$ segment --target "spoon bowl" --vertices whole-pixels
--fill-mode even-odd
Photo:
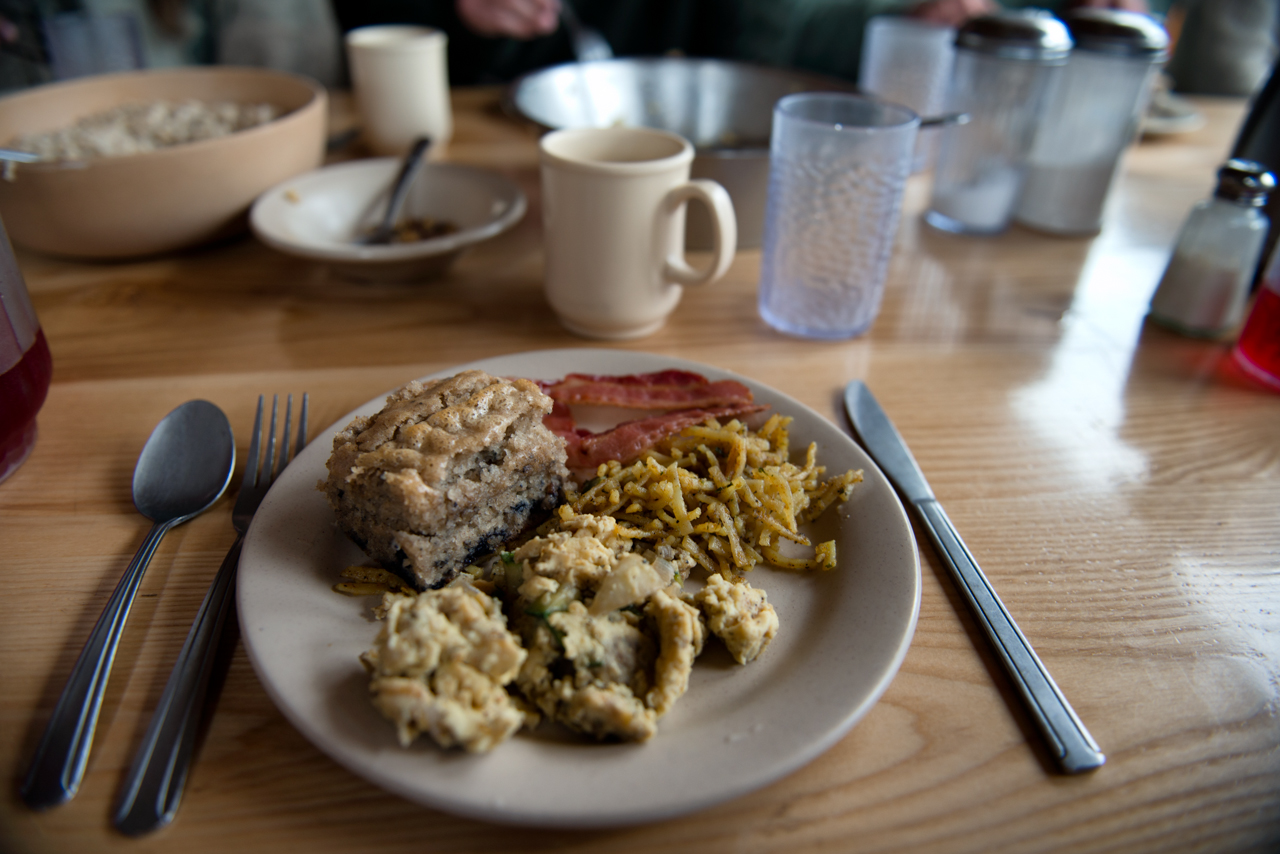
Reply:
[[[155,523],[130,563],[88,639],[49,720],[20,793],[29,806],[42,810],[73,798],[82,781],[111,667],[128,614],[149,562],[165,532],[209,508],[222,495],[234,471],[235,443],[226,415],[211,402],[195,400],[176,408],[153,430],[138,459],[133,480],[133,497],[136,508]]]
[[[135,467],[132,489],[135,506],[144,516],[157,522],[172,520],[177,524],[205,510],[219,498],[229,483],[234,465],[235,452],[233,435],[228,421],[220,409],[209,401],[193,400],[175,409],[155,428],[143,449]],[[198,453],[192,453],[192,449],[203,449]]]

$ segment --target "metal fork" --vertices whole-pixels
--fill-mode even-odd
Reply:
[[[260,395],[245,471],[231,519],[237,536],[202,603],[128,773],[114,818],[115,827],[125,834],[137,836],[167,825],[176,813],[187,778],[217,652],[233,599],[234,584],[245,531],[268,490],[290,459],[290,433],[293,397],[288,395],[284,420],[283,442],[276,467],[276,441],[278,396],[274,396],[264,458],[259,460],[264,400]],[[302,395],[295,454],[306,444],[308,395]]]

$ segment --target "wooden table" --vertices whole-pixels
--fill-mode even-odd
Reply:
[[[1130,152],[1102,233],[1094,239],[1056,239],[1017,228],[989,240],[946,236],[920,224],[928,178],[912,178],[882,313],[868,336],[839,344],[797,340],[774,333],[755,314],[759,251],[740,252],[725,282],[689,293],[667,326],[649,339],[614,346],[709,362],[785,390],[845,427],[838,396],[849,378],[864,377],[899,426],[963,535],[1109,759],[1102,769],[1081,777],[1058,776],[937,557],[922,539],[923,599],[918,629],[903,667],[883,698],[843,741],[806,767],[763,790],[679,820],[628,829],[584,832],[514,829],[465,820],[405,803],[343,770],[310,744],[278,713],[238,648],[176,824],[152,837],[130,841],[109,828],[116,791],[205,589],[232,540],[229,499],[169,535],[155,557],[123,639],[84,787],[71,804],[33,815],[15,792],[70,665],[148,525],[131,507],[130,470],[151,427],[179,402],[202,396],[224,408],[244,445],[257,393],[310,391],[316,432],[362,402],[411,378],[477,358],[540,348],[598,346],[561,330],[543,300],[535,133],[500,114],[492,91],[458,92],[452,159],[508,174],[530,194],[531,212],[516,229],[469,254],[444,282],[414,287],[353,285],[246,239],[139,263],[84,264],[19,254],[56,367],[34,455],[0,490],[0,661],[0,760],[7,786],[0,815],[0,849],[8,851],[468,851],[472,850],[1009,852],[1278,850],[1280,834],[1280,397],[1249,385],[1223,366],[1228,344],[1185,339],[1143,323],[1144,310],[1187,209],[1207,195],[1244,111],[1240,101],[1199,101],[1210,123],[1196,134],[1143,142]]]

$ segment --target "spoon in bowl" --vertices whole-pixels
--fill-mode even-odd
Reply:
[[[225,491],[234,470],[235,446],[230,425],[224,413],[212,403],[197,399],[179,406],[163,419],[149,437],[136,464],[133,480],[133,499],[138,511],[155,522],[118,584],[80,654],[52,714],[20,791],[24,800],[31,807],[41,809],[63,803],[75,795],[83,778],[110,670],[128,614],[149,561],[166,531],[208,509]]]
[[[20,163],[28,163],[40,161],[39,155],[23,151],[5,148],[0,148],[0,161]]]
[[[562,2],[560,6],[560,16],[569,34],[576,62],[587,62],[608,60],[613,58],[614,54],[611,47],[600,31],[583,23],[568,2]]]
[[[384,245],[390,243],[395,236],[397,224],[410,186],[422,166],[425,154],[431,143],[429,137],[420,137],[414,143],[401,165],[400,170],[393,184],[387,207],[381,222],[374,230],[358,240],[361,245]]]

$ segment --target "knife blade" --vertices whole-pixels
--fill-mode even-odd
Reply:
[[[846,412],[863,446],[913,508],[931,540],[1021,695],[1060,767],[1069,774],[1093,770],[1105,763],[1105,756],[1058,687],[988,580],[934,495],[924,475],[899,432],[862,380],[852,380],[845,389]]]

